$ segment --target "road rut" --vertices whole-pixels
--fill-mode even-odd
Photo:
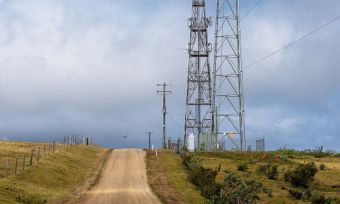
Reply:
[[[99,183],[92,190],[87,193],[86,199],[81,203],[90,204],[106,204],[113,203],[136,204],[142,203],[145,204],[159,204],[160,202],[156,196],[152,192],[147,181],[145,158],[146,153],[144,151],[137,149],[121,149],[119,150],[114,150],[111,154]]]

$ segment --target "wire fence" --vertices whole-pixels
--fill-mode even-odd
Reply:
[[[226,137],[221,140],[218,143],[216,148],[209,151],[239,151],[240,141],[240,139],[236,138],[228,138]],[[265,151],[265,138],[263,137],[258,137],[254,138],[247,138],[246,143],[246,150],[244,151]],[[170,137],[167,142],[167,149],[177,153],[182,153],[184,148],[184,146],[183,139],[180,138],[176,140],[172,140]]]
[[[29,169],[33,166],[37,165],[44,160],[51,157],[56,154],[67,148],[71,148],[77,145],[82,145],[97,146],[94,141],[94,140],[87,137],[71,136],[65,136],[62,140],[43,143],[23,143],[7,142],[7,146],[4,141],[0,146],[0,179],[6,178],[10,176],[19,174],[24,172]]]
[[[247,138],[246,141],[246,151],[265,151],[265,138],[263,137],[258,137],[256,138]],[[240,145],[240,139],[238,138],[229,138],[227,137],[223,139],[225,140],[220,141],[219,146],[220,144],[220,148],[219,149],[223,151],[238,150],[238,148]]]

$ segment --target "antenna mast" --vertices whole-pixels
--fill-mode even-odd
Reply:
[[[212,102],[211,76],[210,69],[209,54],[211,51],[211,45],[208,41],[208,28],[211,21],[206,16],[205,0],[192,0],[192,16],[190,17],[188,22],[190,30],[190,41],[188,45],[189,62],[188,67],[187,90],[186,102],[185,125],[184,146],[187,148],[188,136],[192,134],[195,138],[195,150],[199,150],[203,147],[211,150],[213,125],[213,115],[211,106]]]

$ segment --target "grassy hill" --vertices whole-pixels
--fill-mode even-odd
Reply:
[[[79,188],[90,186],[88,182],[91,177],[94,182],[100,164],[104,162],[107,151],[101,148],[82,145],[77,145],[57,150],[55,154],[48,155],[47,151],[48,147],[48,143],[34,143],[18,142],[0,141],[0,203],[33,203],[60,202],[70,199],[72,194],[75,194]],[[41,149],[41,158],[39,162],[35,158],[32,166],[29,166],[29,154],[33,148],[37,149],[38,145],[42,150],[44,145],[46,149],[45,159]],[[18,170],[17,175],[14,175],[13,168],[17,153],[19,153]],[[7,159],[9,160],[10,168],[10,173],[8,177],[5,177]],[[25,170],[22,169],[23,155],[27,155],[26,160]]]
[[[284,180],[284,172],[293,169],[302,163],[314,162],[318,168],[323,164],[326,166],[324,170],[319,170],[310,186],[311,192],[315,192],[326,196],[340,199],[340,157],[336,156],[326,156],[321,158],[317,158],[312,155],[295,152],[288,154],[285,152],[275,151],[277,152],[267,152],[263,153],[253,152],[246,152],[242,153],[238,152],[198,153],[193,153],[194,157],[200,160],[202,165],[207,168],[214,169],[220,165],[222,166],[216,177],[216,182],[222,184],[226,175],[225,171],[229,172],[233,172],[242,179],[246,180],[250,179],[260,183],[272,193],[260,193],[258,203],[307,203],[307,200],[298,200],[292,197],[289,191],[292,187],[290,183]],[[160,151],[158,158],[160,165],[159,169],[164,169],[167,175],[171,185],[181,194],[187,194],[183,189],[190,182],[187,178],[188,175],[179,175],[178,172],[185,172],[180,156],[168,151]],[[257,173],[258,166],[268,164],[278,165],[278,176],[276,180],[272,180],[264,176]],[[240,171],[238,167],[242,164],[246,164],[246,170]],[[184,196],[192,197],[196,194],[190,193]],[[190,201],[190,199],[183,199],[188,203],[196,203]],[[198,189],[193,188],[194,191],[198,191]]]

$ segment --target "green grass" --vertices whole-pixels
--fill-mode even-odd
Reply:
[[[0,203],[44,203],[50,201],[56,200],[70,196],[73,190],[84,183],[88,176],[95,172],[101,159],[105,154],[103,149],[102,149],[80,145],[60,150],[55,154],[42,160],[38,164],[37,162],[31,167],[27,166],[23,172],[22,167],[19,161],[19,175],[11,175],[7,178],[0,179]],[[34,143],[6,142],[0,142],[0,157],[13,160],[17,151],[21,154],[30,152],[30,149],[39,145],[45,145],[42,143],[38,144]],[[28,162],[30,160],[26,158]]]
[[[181,194],[183,198],[185,203],[200,204],[204,204],[209,202],[202,196],[201,195],[199,190],[188,180],[186,171],[183,166],[181,158],[177,155],[171,152],[167,151],[159,151],[158,157],[163,168],[171,185]]]

